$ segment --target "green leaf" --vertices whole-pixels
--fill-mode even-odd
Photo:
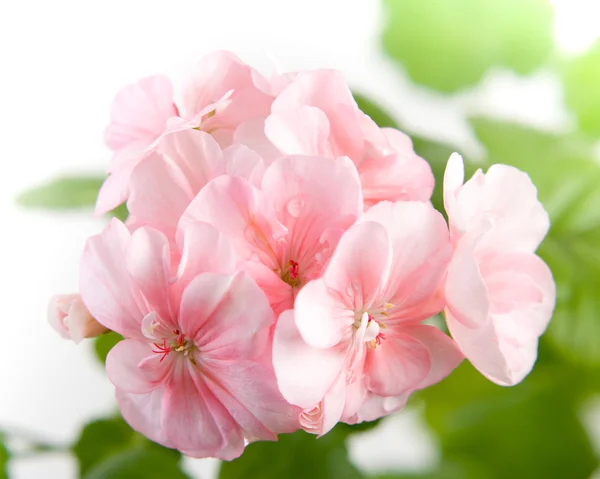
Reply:
[[[105,178],[94,176],[64,176],[50,181],[33,189],[27,191],[21,194],[17,198],[17,202],[22,206],[32,208],[55,209],[72,209],[86,207],[92,207],[95,203],[100,188]]]
[[[575,113],[581,130],[597,137],[600,136],[600,89],[597,85],[600,85],[600,41],[598,41],[587,53],[566,63],[563,72],[563,76],[565,91],[565,100],[568,107]]]
[[[159,450],[151,450],[140,448],[135,448],[112,455],[106,460],[97,464],[84,475],[82,479],[187,479],[190,477],[181,470],[179,464],[179,460],[174,458],[173,455]]]
[[[548,334],[554,345],[570,360],[590,367],[600,367],[600,269],[600,174],[600,165],[593,158],[590,142],[575,136],[556,136],[531,130],[525,127],[488,120],[476,119],[473,123],[476,133],[488,151],[488,163],[507,163],[528,172],[538,189],[539,198],[550,214],[551,228],[547,237],[538,252],[551,268],[557,285],[557,304]]]
[[[102,419],[88,423],[82,430],[79,440],[73,447],[73,452],[77,458],[79,463],[80,474],[84,476],[91,467],[101,462],[109,456],[124,449],[130,449],[134,439],[135,433],[123,419],[119,417],[120,418]]]
[[[478,468],[480,472],[469,477],[483,477],[491,479],[549,477],[568,477],[572,479],[586,479],[597,466],[598,461],[584,429],[579,420],[576,407],[578,403],[569,388],[564,388],[565,383],[579,388],[577,375],[555,363],[541,361],[531,375],[521,384],[512,388],[503,388],[492,384],[465,362],[450,376],[440,383],[422,392],[420,396],[425,399],[425,416],[428,423],[437,434],[445,461],[457,465],[468,465],[472,471]]]
[[[389,113],[388,113],[378,104],[362,94],[354,92],[353,96],[359,108],[375,122],[379,127],[383,128],[385,127],[398,128],[398,126]]]
[[[111,348],[124,338],[116,332],[110,332],[99,336],[94,340],[94,349],[97,357],[103,365],[106,361],[106,357]]]
[[[0,436],[0,479],[8,479],[8,462],[10,458],[10,455],[6,447],[3,442],[2,442],[4,438]]]
[[[108,213],[109,216],[114,217],[122,221],[123,223],[128,218],[129,214],[126,203],[123,203]]]
[[[278,442],[258,442],[249,445],[241,457],[233,461],[222,463],[218,479],[246,479],[250,478],[273,479],[292,479],[296,478],[327,479],[359,479],[364,477],[349,461],[345,443],[347,431],[335,428],[320,439],[303,431],[280,435]]]
[[[416,82],[443,92],[451,92],[476,84],[491,66],[502,66],[510,68],[521,74],[529,74],[546,61],[552,49],[553,27],[553,10],[548,0],[384,0],[386,24],[383,34],[383,47],[390,56],[404,66],[409,76]]]

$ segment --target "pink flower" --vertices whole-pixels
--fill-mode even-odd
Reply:
[[[272,113],[265,122],[265,133],[269,140],[284,153],[323,156],[333,159],[347,155],[355,164],[359,172],[366,208],[382,200],[408,200],[429,201],[433,190],[434,180],[428,163],[416,155],[409,137],[397,130],[388,128],[381,129],[367,116],[359,110],[340,72],[329,70],[317,70],[298,74],[294,81],[278,95],[272,106]]]
[[[134,168],[129,179],[129,197],[127,204],[129,214],[128,225],[134,228],[144,225],[150,226],[161,231],[170,239],[174,239],[176,227],[181,216],[198,192],[211,180],[221,175],[240,176],[247,179],[252,185],[260,186],[265,168],[264,163],[258,154],[246,146],[235,144],[228,147],[223,150],[211,135],[202,131],[191,129],[163,135],[159,141],[155,150]]]
[[[198,222],[206,222],[213,225],[230,239],[244,269],[251,274],[267,295],[276,314],[293,306],[294,297],[305,283],[320,276],[342,233],[356,220],[362,209],[362,200],[356,168],[347,158],[331,161],[323,158],[294,156],[281,158],[272,164],[265,172],[260,189],[253,186],[245,178],[219,177],[207,184],[194,199],[182,217],[180,228]]]
[[[549,226],[547,213],[536,197],[536,189],[526,174],[507,165],[493,165],[485,175],[479,170],[463,186],[464,170],[461,156],[454,154],[448,162],[444,182],[444,201],[449,220],[455,251],[449,266],[445,289],[447,303],[445,314],[449,329],[464,354],[479,371],[491,380],[502,385],[512,385],[521,381],[531,370],[536,359],[538,339],[546,328],[551,317],[555,301],[555,285],[549,268],[534,252],[546,234]]]
[[[162,134],[195,128],[212,134],[223,147],[231,144],[234,131],[241,122],[258,117],[265,118],[269,113],[273,97],[258,86],[268,82],[254,70],[240,61],[236,56],[228,52],[218,51],[205,56],[194,71],[183,91],[181,108],[175,105],[173,88],[169,80],[162,76],[149,77],[125,88],[117,95],[111,109],[111,121],[105,132],[105,143],[116,153],[109,169],[110,175],[100,192],[97,204],[97,213],[103,213],[117,206],[127,199],[129,192],[129,178],[132,171],[148,152],[153,150]]]
[[[292,431],[297,428],[297,411],[286,403],[278,391],[271,363],[270,329],[275,319],[264,294],[250,277],[242,272],[235,272],[236,255],[226,238],[209,225],[198,223],[182,232],[181,259],[176,265],[166,237],[158,231],[143,226],[132,234],[117,220],[112,220],[103,233],[89,240],[82,259],[80,288],[83,300],[100,323],[126,337],[109,352],[106,367],[109,378],[117,388],[117,398],[123,415],[132,427],[156,442],[196,457],[212,456],[227,460],[240,456],[246,442],[257,440],[276,440],[276,433]]]
[[[279,319],[275,331],[273,356],[276,375],[281,392],[288,401],[304,409],[301,423],[306,430],[320,434],[327,432],[338,420],[352,423],[364,419],[374,419],[401,407],[410,393],[439,381],[458,365],[462,357],[453,341],[435,327],[420,323],[443,309],[443,298],[439,293],[451,251],[447,228],[443,218],[430,204],[417,202],[382,202],[369,209],[363,218],[343,235],[322,277],[307,284],[297,295],[294,312],[285,312]]]
[[[82,301],[80,295],[76,294],[70,294],[68,295],[59,295],[52,298],[49,304],[48,311],[48,318],[51,325],[64,339],[72,339],[75,343],[79,343],[82,339],[99,336],[109,330],[96,321],[89,312]]]

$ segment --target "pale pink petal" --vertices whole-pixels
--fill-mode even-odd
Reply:
[[[111,107],[111,121],[105,132],[105,142],[112,150],[119,150],[137,141],[145,141],[148,145],[164,131],[166,122],[171,116],[177,116],[178,112],[173,100],[173,88],[168,78],[158,75],[145,78],[136,83],[126,87],[118,93]]]
[[[70,294],[68,295],[58,295],[53,297],[49,303],[48,310],[48,320],[51,325],[63,338],[72,340],[76,343],[80,342],[85,338],[89,338],[99,336],[109,330],[96,321],[83,303],[80,294]]]
[[[240,260],[245,260],[256,257],[274,269],[278,266],[278,260],[274,250],[276,240],[286,234],[285,228],[278,222],[272,207],[259,190],[251,185],[244,178],[223,176],[213,180],[196,196],[183,215],[178,228],[178,236],[190,224],[198,221],[209,223],[225,234],[230,239]]]
[[[533,252],[537,248],[549,229],[548,215],[537,198],[537,191],[527,174],[507,165],[493,165],[485,175],[479,170],[460,188],[459,181],[462,177],[462,159],[457,155],[452,156],[447,168],[445,187],[450,189],[445,194],[445,202],[454,241],[458,241],[460,236],[478,227],[484,221],[493,225],[479,246],[527,252]]]
[[[550,270],[536,255],[521,253],[497,253],[490,259],[483,258],[480,269],[486,273],[483,277],[487,288],[487,295],[490,306],[486,322],[474,328],[464,324],[463,318],[454,314],[454,308],[446,308],[446,318],[450,331],[464,354],[478,370],[491,380],[501,385],[512,385],[521,381],[531,370],[536,359],[538,338],[544,331],[550,319],[555,301],[555,287]],[[454,277],[449,275],[448,281],[453,281]]]
[[[163,394],[163,389],[161,388],[146,394],[134,394],[128,393],[119,389],[116,390],[116,398],[122,415],[129,425],[136,431],[142,434],[151,440],[169,448],[176,447],[167,437],[161,425],[163,412],[162,406]]]
[[[462,157],[457,153],[453,153],[450,157],[446,166],[443,181],[443,188],[444,208],[449,215],[454,215],[456,206],[456,197],[464,182],[464,165]]]
[[[124,339],[116,344],[108,353],[106,361],[106,371],[109,379],[117,388],[128,393],[139,394],[148,393],[160,387],[165,378],[170,371],[171,365],[171,358],[167,356],[164,361],[157,364],[159,371],[151,376],[147,375],[140,367],[140,363],[149,358],[155,357],[160,361],[159,355],[152,352],[152,346],[145,342],[128,339]]]
[[[222,151],[215,139],[208,133],[194,129],[189,129],[164,135],[160,140],[156,148],[166,163],[173,166],[179,183],[186,186],[186,191],[193,198],[209,181],[218,176],[225,173],[225,165]]]
[[[226,460],[230,460],[240,455],[245,447],[241,429],[222,404],[207,387],[203,380],[199,377],[195,367],[187,361],[178,361],[168,384],[165,389],[162,406],[163,410],[162,419],[162,427],[170,442],[185,454],[195,457],[216,457]]]
[[[225,173],[229,176],[234,176],[246,178],[253,186],[259,188],[261,184],[265,169],[265,165],[261,157],[255,151],[244,145],[238,144],[234,144],[224,150],[224,155]]]
[[[282,152],[278,149],[270,142],[265,133],[265,120],[262,118],[254,118],[246,121],[240,124],[236,129],[234,133],[234,143],[246,145],[259,154],[265,162],[267,166],[278,158],[282,156]]]
[[[161,232],[144,226],[133,233],[127,247],[125,261],[127,270],[132,280],[138,288],[146,303],[163,318],[173,317],[173,309],[170,303],[169,292],[169,280],[171,275],[170,266],[170,252],[168,240]]]
[[[424,320],[443,310],[443,298],[435,295],[441,285],[451,254],[448,229],[442,215],[428,203],[420,202],[381,202],[368,210],[362,220],[367,221],[376,221],[386,228],[391,242],[393,251],[389,279],[381,298],[393,305],[387,314],[398,319],[409,318],[415,320]]]
[[[329,290],[333,290],[341,297],[345,298],[346,306],[353,311],[359,311],[368,309],[383,291],[388,281],[394,253],[388,232],[382,224],[371,221],[363,221],[351,227],[342,237],[324,275],[324,282]]]
[[[272,104],[272,112],[277,113],[295,108],[299,106],[312,106],[318,108],[324,112],[330,123],[330,140],[333,150],[337,156],[345,155],[356,161],[362,158],[364,149],[363,137],[358,118],[359,110],[341,72],[333,70],[317,70],[299,73],[295,78],[280,94]]]
[[[398,130],[388,128],[381,130],[378,144],[369,144],[369,150],[362,161],[358,166],[365,199],[365,206],[371,206],[382,200],[397,201],[429,201],[434,187],[434,177],[428,162],[420,157],[414,152],[410,138]]]
[[[95,319],[107,328],[117,332],[124,336],[132,338],[142,338],[140,326],[143,317],[148,313],[148,309],[137,287],[133,283],[126,268],[126,252],[131,236],[124,224],[114,218],[100,235],[91,237],[86,244],[81,260],[79,274],[79,288],[83,302]]]
[[[284,110],[271,114],[265,121],[265,133],[268,139],[280,150],[289,155],[306,155],[332,157],[336,156],[331,149],[329,142],[330,124],[325,113],[317,108],[309,106],[299,106],[293,109]]]
[[[126,201],[129,195],[130,187],[130,177],[132,172],[132,168],[116,170],[109,175],[102,185],[99,191],[94,213],[97,217],[110,211]]]
[[[139,226],[144,225],[150,226],[164,232],[169,238],[173,237],[179,219],[194,196],[187,190],[186,185],[179,182],[177,172],[173,166],[166,163],[158,153],[152,152],[134,170],[130,179],[130,187],[131,193],[127,204],[130,215],[129,221]]]
[[[250,260],[242,263],[239,268],[249,274],[254,280],[267,297],[274,314],[277,317],[285,310],[293,308],[295,295],[294,289],[288,284],[282,280],[280,276],[271,269],[259,262]]]
[[[194,338],[201,351],[200,357],[227,359],[235,357],[253,357],[263,352],[269,327],[274,323],[275,319],[264,294],[252,279],[243,272],[232,275],[225,275],[213,273],[204,273],[196,277],[184,291],[181,302],[179,324],[186,335]]]
[[[265,195],[273,205],[279,220],[288,228],[287,243],[287,256],[281,260],[293,260],[299,263],[300,275],[306,279],[319,277],[328,259],[334,251],[339,235],[332,234],[332,230],[343,231],[352,225],[362,210],[362,199],[360,185],[355,167],[349,159],[345,158],[333,161],[317,157],[290,156],[279,159],[268,168],[263,179],[262,189]]]
[[[177,273],[177,286],[183,290],[197,275],[205,272],[226,273],[234,273],[237,262],[235,252],[228,239],[216,229],[207,223],[198,222],[189,225],[184,231],[181,249],[182,251],[181,259]]]
[[[271,364],[262,364],[258,362],[233,359],[232,360],[215,362],[208,365],[215,382],[207,382],[208,386],[222,402],[242,428],[246,439],[250,441],[257,440],[276,440],[276,434],[295,431],[298,427],[298,417],[299,409],[289,404],[284,398],[278,388]]]
[[[347,345],[340,345],[336,347],[325,349],[312,348],[302,338],[296,326],[293,311],[289,309],[279,317],[275,330],[273,342],[273,362],[279,388],[284,397],[291,403],[304,408],[312,408],[322,400],[343,369],[347,354]]]

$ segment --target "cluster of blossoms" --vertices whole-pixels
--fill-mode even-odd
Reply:
[[[449,160],[444,181],[444,203],[449,222],[429,203],[435,179],[427,162],[415,154],[410,139],[398,130],[379,127],[358,108],[339,71],[320,70],[264,77],[228,52],[217,52],[203,58],[175,104],[172,84],[162,76],[149,77],[122,90],[115,99],[105,139],[115,154],[97,202],[97,213],[105,213],[125,201],[130,215],[125,224],[113,218],[101,234],[88,239],[80,265],[80,296],[61,296],[51,303],[50,317],[58,331],[77,340],[111,330],[125,337],[108,354],[106,368],[123,415],[132,427],[157,442],[192,456],[230,460],[240,455],[249,441],[275,440],[278,434],[301,429],[323,436],[339,421],[351,424],[375,419],[401,409],[411,394],[443,379],[466,357],[481,373],[498,384],[511,385],[521,381],[535,363],[538,341],[552,314],[556,291],[550,270],[534,252],[549,228],[548,218],[526,173],[498,164],[464,183],[462,158],[455,154]],[[443,311],[451,336],[423,322]]]

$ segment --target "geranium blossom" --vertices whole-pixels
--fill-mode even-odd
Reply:
[[[356,220],[362,209],[362,201],[360,185],[355,167],[346,157],[333,162],[326,158],[293,156],[279,159],[266,170],[259,190],[246,179],[223,176],[208,183],[194,199],[182,217],[181,224],[183,228],[198,221],[210,223],[229,237],[244,269],[250,273],[266,293],[276,314],[292,307],[297,292],[309,281],[320,276],[342,233]]]
[[[445,291],[447,302],[445,313],[449,329],[465,355],[477,369],[494,382],[505,385],[517,384],[529,373],[536,359],[538,338],[544,332],[552,314],[555,301],[555,285],[549,268],[534,252],[548,231],[549,223],[547,214],[536,196],[536,189],[526,174],[506,165],[493,165],[485,175],[480,170],[463,185],[464,171],[462,160],[457,154],[448,161],[444,184],[444,202],[449,218],[455,251],[448,269]]]
[[[257,117],[265,118],[269,113],[273,96],[261,89],[267,81],[257,72],[229,52],[217,51],[204,57],[194,71],[182,92],[182,101],[179,107],[175,104],[173,87],[169,79],[163,76],[148,77],[126,87],[116,96],[111,109],[111,121],[105,132],[105,142],[115,153],[109,171],[110,175],[100,192],[97,204],[97,213],[103,213],[117,206],[128,198],[131,172],[155,146],[163,134],[193,128],[208,132],[215,137],[223,147],[231,144],[234,130],[244,121]]]
[[[416,390],[437,382],[451,372],[463,358],[453,341],[435,327],[420,323],[440,311],[444,305],[440,287],[451,252],[447,228],[441,215],[428,204],[415,202],[383,202],[371,208],[361,220],[344,234],[322,278],[309,282],[299,293],[292,312],[285,312],[277,323],[274,341],[274,363],[279,386],[284,396],[292,403],[304,408],[303,425],[307,430],[323,434],[338,421],[355,422],[361,417],[372,419],[385,413],[382,398],[389,397],[394,402]]]
[[[195,224],[185,231],[182,241],[183,254],[178,266],[172,265],[167,238],[158,231],[143,226],[132,234],[117,220],[113,220],[103,233],[89,240],[82,258],[80,288],[84,303],[101,324],[121,334],[126,338],[112,349],[107,358],[107,374],[117,388],[117,397],[123,415],[133,428],[165,446],[176,448],[191,456],[231,459],[240,455],[247,441],[276,439],[276,433],[293,431],[297,426],[297,414],[282,397],[277,388],[271,362],[269,329],[275,320],[265,295],[247,274],[235,271],[236,260],[232,247],[222,235],[207,224]]]

